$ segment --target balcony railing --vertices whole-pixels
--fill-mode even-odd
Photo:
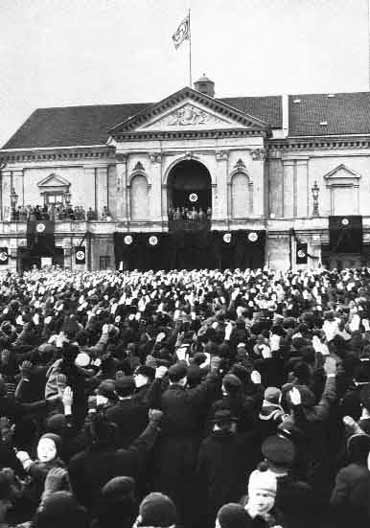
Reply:
[[[201,231],[206,229],[210,230],[211,224],[211,218],[195,219],[186,219],[180,218],[182,219],[169,219],[168,223],[169,231]]]

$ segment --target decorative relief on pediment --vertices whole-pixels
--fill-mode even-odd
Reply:
[[[191,104],[188,103],[183,106],[156,121],[156,122],[148,124],[146,128],[166,128],[170,129],[175,128],[198,127],[206,127],[231,125],[229,121],[219,117]]]
[[[256,161],[264,160],[266,155],[266,153],[265,149],[261,148],[257,148],[255,149],[250,152],[252,159]]]

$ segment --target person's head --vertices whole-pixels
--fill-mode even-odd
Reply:
[[[242,385],[242,384],[239,378],[234,374],[230,373],[225,375],[222,381],[222,392],[224,396],[229,395],[234,396],[239,393],[240,393]]]
[[[370,451],[370,436],[363,434],[355,434],[349,438],[347,442],[347,446],[348,458],[350,463],[355,463],[363,465],[367,465],[367,462]]]
[[[39,461],[46,463],[50,462],[54,460],[58,457],[58,451],[60,450],[62,442],[60,436],[53,433],[47,433],[42,435],[38,443],[37,448],[37,456]]]
[[[221,410],[217,410],[214,414],[213,421],[213,426],[212,431],[218,431],[228,432],[235,433],[237,426],[237,418],[234,417],[229,409],[223,409]]]
[[[282,393],[280,389],[276,387],[267,387],[264,392],[264,400],[270,404],[279,405],[281,402],[282,397]]]
[[[115,381],[115,391],[117,394],[119,398],[126,398],[130,396],[134,393],[135,389],[135,384],[134,377],[130,376],[122,376]]]
[[[252,517],[269,513],[274,506],[277,489],[277,480],[275,475],[269,470],[263,471],[257,469],[251,473],[248,484],[248,497],[247,510]]]
[[[34,518],[34,528],[89,528],[89,523],[88,516],[86,510],[81,506],[78,503],[71,493],[64,491],[59,491],[51,494],[44,502],[42,510],[37,512]]]
[[[62,352],[62,356],[64,363],[71,365],[74,364],[75,360],[79,353],[79,347],[68,342],[64,342],[63,345]]]
[[[215,528],[248,528],[250,525],[250,518],[248,514],[241,504],[234,503],[229,503],[222,506],[218,511],[216,519]]]
[[[185,363],[179,362],[174,365],[173,365],[169,368],[168,373],[169,379],[171,384],[178,384],[184,386],[186,386],[187,382],[187,366]]]
[[[147,495],[142,501],[139,507],[139,514],[135,524],[138,526],[146,527],[167,528],[175,526],[177,521],[177,513],[176,508],[172,500],[166,495],[156,492],[154,492]]]
[[[147,385],[153,381],[155,376],[155,369],[149,366],[145,365],[138,366],[134,373],[134,378],[135,386],[136,388],[140,388],[146,385]]]
[[[294,462],[295,454],[295,447],[292,441],[285,437],[277,435],[274,435],[267,438],[262,444],[261,449],[269,468],[276,473],[283,473],[288,472]]]
[[[102,528],[131,528],[136,518],[138,509],[135,497],[135,483],[134,478],[123,476],[113,478],[103,486],[101,494],[101,503],[98,509],[99,526]]]

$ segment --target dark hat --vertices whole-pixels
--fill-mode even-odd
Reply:
[[[197,352],[194,356],[193,359],[193,363],[194,363],[199,366],[203,364],[207,359],[207,355],[201,352]]]
[[[67,419],[65,415],[63,414],[56,414],[51,416],[47,419],[47,423],[46,428],[48,433],[54,433],[58,435],[63,432],[67,425]]]
[[[97,392],[99,395],[104,396],[107,398],[114,398],[115,396],[116,383],[115,381],[110,379],[107,379],[102,381],[98,387]]]
[[[142,365],[138,367],[137,368],[134,373],[136,375],[141,375],[147,377],[151,380],[153,380],[155,377],[155,370],[154,368],[147,365]]]
[[[218,512],[217,517],[219,524],[221,528],[246,528],[250,525],[251,521],[250,517],[244,508],[241,504],[234,503],[230,503],[222,506]]]
[[[139,508],[139,513],[142,519],[141,524],[144,526],[169,527],[177,523],[177,515],[176,508],[172,500],[168,496],[158,492],[154,492],[146,496],[142,501]]]
[[[103,487],[102,492],[103,497],[112,501],[117,502],[123,499],[129,495],[134,493],[135,489],[135,480],[131,477],[123,476],[119,476],[113,478],[106,483]]]
[[[241,385],[242,385],[241,381],[237,375],[233,374],[226,374],[223,379],[222,382],[227,392],[234,392],[240,389]]]
[[[231,411],[228,409],[221,409],[215,411],[212,421],[213,423],[222,424],[227,424],[229,423],[238,421],[238,419],[232,415]]]
[[[170,367],[168,371],[169,378],[171,382],[177,382],[187,376],[187,366],[186,364],[182,362],[178,362]]]
[[[88,528],[89,524],[87,513],[85,509],[80,505],[74,497],[73,494],[65,491],[58,491],[51,494],[43,503],[43,509],[36,514],[34,521],[35,528],[50,528],[51,525],[54,528],[61,528],[67,526],[70,528]]]
[[[115,381],[115,390],[118,395],[122,397],[128,396],[129,395],[133,393],[135,389],[135,384],[133,376],[122,376]]]
[[[275,435],[269,437],[263,442],[261,450],[263,454],[266,459],[274,464],[284,466],[289,466],[293,463],[295,456],[295,448],[293,443],[288,439]]]
[[[234,364],[232,368],[231,369],[231,373],[238,377],[240,379],[242,383],[247,383],[250,379],[250,373],[253,369],[252,367],[249,371],[244,365],[240,364]]]

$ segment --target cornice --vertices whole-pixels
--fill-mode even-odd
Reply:
[[[267,145],[270,152],[277,151],[290,151],[325,150],[356,149],[366,149],[370,148],[370,136],[354,137],[333,136],[333,137],[290,138],[282,139],[267,139]]]
[[[229,137],[235,137],[258,136],[266,137],[267,135],[265,131],[256,129],[219,129],[217,130],[169,131],[142,131],[118,133],[112,137],[119,142],[129,142],[147,140],[147,141],[154,140],[188,139],[205,139],[210,138],[215,139]]]
[[[76,147],[76,151],[70,148],[50,150],[51,149],[43,150],[44,149],[25,150],[21,149],[12,151],[0,151],[0,164],[5,163],[30,162],[30,163],[39,162],[73,160],[102,159],[115,159],[115,149],[111,147],[100,147],[96,148],[92,147],[82,148]]]

